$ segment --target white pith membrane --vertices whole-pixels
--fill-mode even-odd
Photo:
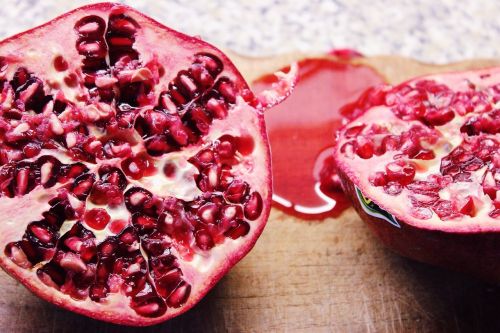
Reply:
[[[335,159],[339,168],[363,193],[367,197],[400,220],[411,225],[421,228],[454,232],[480,232],[500,229],[499,204],[500,200],[500,110],[499,96],[500,68],[427,76],[408,81],[396,87],[388,87],[384,104],[369,107],[363,114],[345,126],[339,134],[335,152]],[[415,93],[415,87],[423,82],[446,85],[452,92],[452,98],[439,99],[439,92],[426,91],[428,99],[424,104],[427,112],[431,106],[442,107],[441,111],[452,111],[455,117],[444,124],[436,124],[432,126],[424,118],[403,120],[396,115],[398,108],[397,93],[408,87],[408,97]],[[385,136],[408,134],[411,127],[423,129],[422,135],[417,140],[423,149],[434,151],[435,158],[426,159],[411,158],[400,148],[362,157],[352,150],[350,143],[366,142],[373,147],[380,147]],[[450,177],[456,177],[452,182],[439,184],[438,176],[442,177],[441,166],[442,160],[458,147],[464,147],[465,151],[479,156],[471,147],[496,143],[491,149],[487,159],[478,162],[478,166],[466,171],[464,163],[456,174],[443,170]],[[386,165],[395,161],[403,161],[414,165],[416,170],[414,178],[411,183],[402,185],[402,191],[396,195],[387,193],[383,185],[374,185],[373,180],[377,172],[383,173],[387,179]],[[454,205],[452,211],[459,210],[472,198],[474,209],[440,218],[436,212],[437,201],[427,204],[415,203],[415,199],[423,201],[428,198],[413,190],[416,181],[424,181],[437,186],[438,201],[449,201]],[[462,103],[453,104],[456,92],[461,93],[479,94],[484,93],[487,103],[470,103],[472,107],[466,112],[458,112]],[[489,130],[480,130],[470,133],[460,128],[479,118],[487,119]],[[375,125],[385,129],[382,134],[366,134]],[[485,193],[483,186],[487,181],[490,187],[496,188],[496,192]],[[356,135],[352,135],[358,126],[366,126]],[[471,173],[463,180],[458,173]],[[479,102],[478,96],[470,99]],[[398,102],[404,104],[404,96]],[[419,216],[418,210],[424,214]],[[429,139],[430,135],[436,139]]]
[[[93,203],[88,194],[81,199],[72,193],[74,178],[45,187],[39,183],[50,178],[50,166],[39,166],[36,187],[17,190],[15,185],[24,181],[17,170],[9,180],[1,179],[0,211],[3,215],[0,231],[0,262],[3,268],[37,294],[53,303],[96,318],[131,325],[147,325],[162,321],[183,312],[199,301],[223,274],[250,250],[263,228],[269,214],[271,191],[269,153],[261,112],[242,97],[251,95],[239,73],[221,52],[200,40],[179,34],[127,7],[114,4],[97,4],[78,9],[35,29],[0,43],[1,68],[0,79],[12,83],[14,75],[21,67],[26,69],[31,78],[38,78],[43,84],[44,96],[52,95],[53,102],[45,103],[40,113],[45,121],[33,110],[27,109],[34,89],[31,83],[19,91],[17,99],[5,89],[0,98],[0,137],[22,135],[29,130],[48,130],[55,147],[44,147],[34,156],[25,157],[22,146],[9,149],[0,168],[8,175],[6,163],[17,166],[20,153],[23,161],[35,165],[41,156],[52,156],[64,165],[80,163],[88,169],[75,176],[94,174],[96,181],[107,182],[99,173],[103,166],[123,169],[127,158],[137,157],[142,162],[145,158],[154,165],[154,171],[140,177],[132,177],[125,171],[127,183],[121,194],[138,187],[153,193],[152,202],[158,202],[154,217],[158,226],[175,214],[166,210],[168,198],[180,199],[186,213],[206,193],[206,203],[211,201],[210,192],[222,197],[221,206],[247,207],[254,192],[262,199],[255,217],[248,218],[246,210],[242,218],[222,230],[221,211],[217,216],[215,232],[221,233],[209,248],[203,249],[198,246],[194,233],[206,227],[199,219],[189,226],[189,244],[183,243],[184,238],[176,236],[179,225],[161,233],[164,253],[153,255],[145,249],[143,239],[152,235],[132,223],[131,213],[124,202],[117,205]],[[137,129],[120,129],[116,135],[107,132],[108,125],[122,110],[135,112],[134,120],[155,108],[166,113],[177,113],[196,137],[183,145],[175,140],[171,131],[162,133],[173,150],[154,156],[145,155],[145,140],[152,136],[146,132],[144,140]],[[97,27],[95,18],[83,27],[80,36],[74,27],[78,20],[94,16],[101,17],[107,28],[102,36],[107,48],[120,55],[128,55],[130,68],[94,75],[98,78],[86,87],[83,83],[82,61],[90,57],[77,53],[77,42],[93,39],[84,33]],[[195,155],[206,149],[216,152],[223,136],[233,138],[234,155],[229,158],[220,157],[214,164],[228,165],[233,182],[246,182],[247,189],[242,198],[230,203],[222,183],[202,191],[195,180],[204,167],[196,166]],[[44,220],[46,212],[54,205],[48,202],[57,197],[78,216],[65,219],[52,234],[57,235],[41,260],[32,261],[19,244],[23,241],[41,240],[27,228],[32,222]],[[146,269],[146,277],[137,293],[126,295],[132,289],[118,272],[109,273],[104,282],[108,289],[105,296],[96,301],[88,297],[89,290],[79,290],[80,296],[75,295],[72,280],[77,274],[95,276],[91,286],[100,283],[89,266],[109,265],[111,257],[114,265],[123,253],[130,256],[123,269],[124,276]],[[221,72],[214,74],[203,64],[214,82],[203,89],[194,77],[180,78],[186,87],[194,87],[199,95],[188,98],[186,103],[160,104],[160,94],[171,91],[170,83],[192,67],[201,53],[224,63]],[[82,139],[70,125],[78,114],[82,114],[89,136],[103,143],[95,149],[102,154],[92,162],[68,152]],[[158,296],[157,283],[160,276],[152,277],[150,259],[171,255],[177,259],[168,272],[180,270],[181,274],[165,296]],[[211,122],[205,133],[193,129],[199,123],[182,117],[199,104],[204,106],[214,90],[218,100],[228,107],[227,115],[217,116],[205,107],[202,111],[210,116]],[[92,233],[97,253],[82,268],[80,254],[57,240],[74,236],[83,241],[87,236],[74,225],[80,226]],[[58,285],[41,270],[54,258],[54,250],[64,252],[63,260],[56,263],[66,276],[64,284]],[[112,220],[102,230],[90,227],[83,219],[84,212],[93,209],[104,209]],[[125,246],[123,242],[113,254],[101,258],[100,244],[123,237],[129,232],[142,240]],[[101,152],[107,141],[120,139],[129,143],[131,153],[126,157],[111,157]],[[127,82],[135,83],[142,89],[151,88],[135,106],[123,109],[130,103],[117,100],[127,95]],[[218,82],[228,82],[237,96],[233,100],[221,92],[224,88]],[[120,61],[120,57],[114,60],[107,51],[104,58],[96,57],[107,66]],[[35,128],[29,128],[24,114],[43,122]],[[67,106],[58,114],[53,110],[55,100],[63,100]],[[117,36],[123,39],[115,43],[133,42],[133,46],[115,47],[110,39]],[[67,68],[55,68],[54,61],[59,55],[65,59]],[[24,118],[14,119],[6,114],[20,108]],[[110,17],[123,24],[120,29],[107,25]],[[117,220],[126,220],[125,225],[118,231],[111,226]],[[239,138],[250,140],[250,147],[238,148]],[[110,89],[115,92],[111,101],[103,101]],[[238,233],[238,226],[249,226],[249,230]],[[173,173],[168,175],[163,171],[167,163]],[[98,52],[90,45],[86,54]],[[198,218],[193,212],[188,219]],[[133,62],[134,53],[139,61]]]

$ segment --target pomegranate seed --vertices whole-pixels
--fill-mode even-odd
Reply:
[[[369,178],[370,183],[375,186],[384,186],[387,184],[387,180],[386,175],[384,172],[379,172],[381,171],[377,172]]]
[[[396,135],[389,135],[383,138],[381,145],[381,149],[382,153],[384,153],[388,151],[395,151],[399,150],[401,146],[400,137]]]
[[[386,172],[388,180],[391,181],[397,182],[402,185],[407,185],[412,182],[415,176],[416,170],[415,166],[411,163],[403,160],[397,160],[399,161],[392,162],[386,165]]]
[[[57,289],[65,282],[65,272],[61,268],[57,266],[53,263],[49,263],[40,268],[37,271],[37,275],[39,279],[47,285],[51,286]]]
[[[190,285],[183,281],[170,295],[167,300],[167,305],[171,307],[177,308],[184,304],[187,300],[190,294],[191,289]]]
[[[216,204],[210,202],[205,204],[199,208],[197,214],[200,220],[205,223],[209,224],[213,224],[216,222],[219,210]]]
[[[16,191],[17,195],[22,195],[26,194],[28,190],[29,174],[30,170],[25,168],[26,169],[21,169],[17,171],[16,180]]]
[[[206,108],[211,114],[214,118],[218,119],[222,119],[226,118],[228,113],[228,109],[224,102],[220,100],[214,98],[210,98],[207,102],[205,106]]]
[[[105,28],[106,24],[102,18],[98,16],[94,15],[89,15],[79,20],[75,25],[75,29],[79,34],[83,36],[88,37],[98,36],[103,33]]]
[[[76,178],[72,188],[72,193],[75,194],[78,199],[83,200],[87,197],[90,192],[95,180],[95,176],[92,174],[84,174],[77,178]]]
[[[130,177],[137,180],[143,178],[141,177],[149,176],[155,172],[155,167],[153,162],[149,160],[146,156],[139,155],[126,159],[121,163],[122,170]]]
[[[118,186],[111,184],[106,183],[102,183],[102,181],[99,181],[94,184],[90,193],[89,200],[93,203],[97,205],[108,205],[113,207],[120,205],[123,201],[123,196],[122,192]]]
[[[235,139],[236,141],[236,148],[239,153],[244,156],[248,156],[249,155],[254,151],[255,145],[254,139],[249,136],[243,135]],[[227,138],[229,139],[233,137],[228,136],[223,136],[223,138]]]
[[[424,207],[412,207],[410,210],[410,214],[416,218],[426,220],[431,218],[433,214],[432,210],[428,208]]]
[[[235,88],[233,83],[227,78],[221,78],[216,84],[217,88],[216,88],[218,91],[227,102],[230,103],[234,104],[236,101],[236,88]]]
[[[476,212],[476,206],[474,200],[471,196],[468,196],[463,204],[462,204],[460,208],[460,205],[458,211],[464,215],[475,216]]]
[[[120,233],[127,225],[129,223],[125,220],[113,220],[109,225],[109,229],[112,233],[116,234]]]
[[[87,267],[87,265],[81,260],[79,256],[73,253],[69,252],[65,253],[59,263],[59,265],[63,268],[74,272],[79,273],[86,271]]]
[[[248,190],[248,184],[245,182],[238,180],[234,180],[228,187],[224,193],[224,196],[228,202],[235,203],[241,203]]]
[[[156,298],[140,305],[136,305],[134,306],[134,310],[140,315],[147,317],[157,317],[159,316],[166,311],[162,301],[158,298]]]
[[[175,164],[167,162],[164,166],[163,169],[164,175],[168,178],[174,178],[176,174],[176,168]]]
[[[66,60],[60,55],[59,55],[54,58],[53,63],[55,69],[60,72],[66,71],[68,68],[68,64]]]
[[[165,135],[156,135],[150,138],[149,138],[145,141],[145,145],[148,153],[152,156],[159,156],[173,151],[177,149],[170,144],[169,144]],[[129,166],[129,168],[134,168],[133,161]],[[139,168],[141,167],[136,167]]]
[[[39,223],[31,223],[29,229],[32,234],[36,237],[42,242],[46,244],[51,243],[54,237],[52,233],[47,228],[43,226]]]
[[[32,265],[28,258],[24,252],[21,247],[14,243],[9,243],[6,247],[4,252],[7,257],[11,259],[14,263],[20,267],[28,269],[32,267]]]
[[[387,194],[395,196],[400,194],[401,193],[403,188],[402,188],[401,184],[397,182],[391,181],[392,182],[388,182],[387,185],[384,186],[384,190]]]
[[[458,217],[458,213],[455,208],[453,202],[449,200],[440,200],[435,203],[435,204],[433,208],[434,212],[443,220],[453,219],[454,218]]]
[[[102,230],[106,227],[110,220],[110,216],[109,215],[105,209],[97,208],[95,208],[85,212],[84,216],[84,220],[87,225],[92,228],[98,230]]]
[[[263,204],[261,195],[257,192],[252,192],[254,193],[251,193],[248,199],[244,205],[244,213],[246,218],[253,221],[257,219],[261,214],[263,208]]]
[[[144,209],[147,206],[151,204],[153,198],[152,194],[148,191],[142,188],[137,187],[133,187],[126,191],[125,196],[125,202],[127,209],[133,213],[137,212]]]
[[[235,239],[242,237],[248,234],[249,230],[250,230],[250,226],[247,222],[243,221],[239,221],[239,222],[236,226],[231,228],[224,233],[224,235],[230,238]]]
[[[155,229],[157,224],[157,219],[143,214],[137,213],[132,216],[132,218],[133,224],[140,230],[142,231]]]
[[[358,142],[357,146],[356,153],[358,156],[364,159],[368,159],[372,157],[374,153],[374,150],[373,143],[364,138],[360,137],[358,137]]]
[[[195,63],[190,68],[191,75],[193,76],[193,80],[200,86],[201,90],[206,91],[206,88],[207,89],[213,85],[214,81],[213,77],[210,74],[206,68],[200,65]]]
[[[219,58],[211,54],[207,53],[198,53],[195,57],[195,59],[194,63],[203,65],[209,72],[214,77],[221,73],[223,69],[223,65]]]
[[[354,138],[358,136],[366,126],[365,124],[361,124],[359,125],[351,126],[345,130],[344,134],[346,138]]]
[[[210,234],[205,230],[200,230],[196,232],[195,237],[196,243],[199,248],[206,251],[209,250],[214,247],[214,243],[212,238]]]
[[[430,110],[424,114],[424,119],[429,125],[436,126],[440,126],[444,125],[452,120],[455,116],[454,112],[453,111],[448,109],[448,110],[439,109],[437,110]]]
[[[197,179],[197,184],[200,190],[204,192],[214,191],[218,187],[221,174],[221,170],[219,166],[215,165],[212,165],[202,170],[200,174]]]
[[[223,230],[227,230],[233,223],[236,220],[243,218],[243,211],[240,205],[226,205],[221,208],[221,222],[222,228]]]
[[[71,250],[75,252],[80,252],[82,248],[83,241],[78,237],[70,237],[65,240],[64,241],[64,245]]]
[[[426,149],[422,149],[412,155],[409,155],[410,158],[414,159],[427,160],[431,160],[435,158],[435,155],[433,151]]]
[[[220,157],[223,158],[228,159],[233,158],[236,150],[233,141],[234,143],[234,138],[230,137],[224,137],[218,140],[221,140],[217,146],[217,151]]]
[[[29,143],[23,147],[23,152],[26,158],[32,158],[36,156],[40,153],[41,149],[41,148],[40,144],[36,143]]]

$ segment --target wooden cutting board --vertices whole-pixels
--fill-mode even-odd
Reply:
[[[491,286],[459,274],[442,270],[402,258],[385,249],[371,234],[351,208],[338,218],[306,222],[273,209],[267,227],[251,253],[243,260],[191,311],[164,324],[148,328],[127,328],[100,322],[62,310],[37,298],[4,273],[0,272],[0,332],[94,332],[362,332],[471,332],[500,331],[500,288]],[[380,57],[359,58],[358,62],[372,65],[393,84],[414,76],[437,72],[500,65],[500,60],[476,60],[441,66],[430,65],[399,57],[384,56]],[[255,60],[234,55],[233,60],[250,82],[264,73],[272,72],[302,57],[299,53],[285,56]]]

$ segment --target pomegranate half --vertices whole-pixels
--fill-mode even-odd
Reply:
[[[500,67],[482,70],[435,75],[415,79],[396,86],[371,89],[377,98],[362,98],[358,108],[359,116],[344,127],[339,134],[334,156],[344,189],[360,216],[387,246],[405,256],[424,262],[466,272],[493,281],[500,281],[500,190]]]
[[[251,249],[262,231],[269,215],[271,194],[270,159],[261,106],[238,71],[223,53],[203,41],[174,31],[130,8],[119,4],[101,3],[80,8],[63,15],[46,24],[0,42],[0,215],[0,266],[40,297],[64,308],[101,320],[130,325],[152,325],[183,313],[197,303],[231,267]]]

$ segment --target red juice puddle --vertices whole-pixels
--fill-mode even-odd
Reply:
[[[306,219],[315,219],[338,215],[350,205],[339,187],[338,177],[335,175],[332,155],[335,132],[341,125],[343,117],[339,111],[342,106],[355,100],[367,88],[384,82],[383,78],[371,68],[367,66],[349,64],[327,59],[305,59],[299,63],[299,79],[291,96],[283,102],[265,113],[265,118],[271,146],[274,190],[273,201],[274,205],[288,213]],[[253,89],[258,92],[268,89],[277,78],[270,73],[253,82]]]

